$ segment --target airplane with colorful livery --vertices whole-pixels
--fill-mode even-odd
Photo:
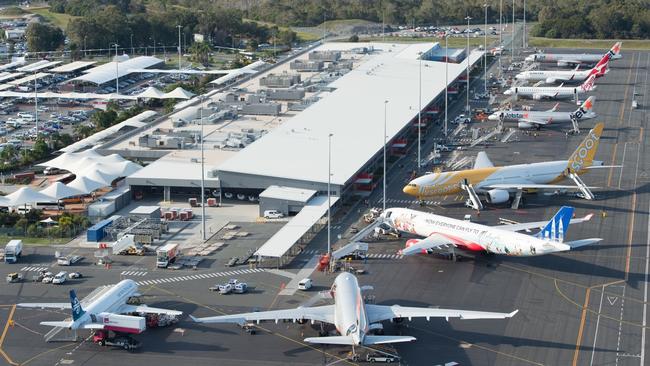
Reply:
[[[508,202],[511,198],[511,193],[516,193],[516,202],[521,198],[521,194],[527,190],[579,190],[585,198],[591,200],[595,198],[589,187],[584,184],[579,176],[594,168],[608,168],[616,166],[605,166],[602,161],[594,160],[604,126],[601,122],[588,132],[585,138],[567,160],[551,161],[495,167],[484,151],[478,154],[473,168],[459,171],[437,172],[424,175],[411,181],[403,188],[403,192],[420,200],[431,197],[455,194],[466,192],[469,196],[468,205],[478,210],[483,208],[477,193],[485,194],[486,202],[496,204]],[[563,185],[557,184],[567,178],[571,179],[576,185]]]
[[[531,86],[513,86],[504,91],[504,95],[527,98],[535,100],[550,99],[569,99],[574,98],[577,100],[580,95],[592,91],[596,89],[595,83],[596,75],[592,73],[582,84],[572,87],[568,87],[561,84],[558,86],[541,86],[537,85]]]
[[[488,226],[429,213],[403,208],[390,208],[381,214],[381,222],[387,224],[396,230],[422,237],[424,239],[410,239],[406,241],[405,248],[399,251],[402,255],[442,252],[456,255],[456,249],[476,253],[484,253],[514,256],[536,256],[560,252],[564,252],[601,241],[601,238],[582,239],[564,242],[570,224],[582,223],[591,220],[593,213],[581,218],[573,218],[574,207],[564,206],[548,221],[517,223],[494,226]],[[541,229],[538,233],[531,235],[522,233],[518,231],[537,229]]]
[[[597,65],[590,69],[578,71],[579,65],[575,69],[570,71],[560,70],[536,70],[524,71],[516,75],[515,79],[519,81],[532,82],[542,82],[547,84],[564,83],[581,83],[594,73],[598,79],[608,73],[608,63],[610,59],[609,52],[601,58]]]

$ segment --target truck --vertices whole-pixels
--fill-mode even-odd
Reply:
[[[166,268],[169,264],[174,262],[179,254],[179,244],[166,244],[156,250],[157,259],[156,263],[158,268]]]
[[[18,259],[22,253],[23,245],[22,240],[10,240],[7,244],[5,248],[4,254],[5,262],[8,263],[16,263]]]

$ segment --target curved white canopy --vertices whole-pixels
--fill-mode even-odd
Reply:
[[[70,187],[60,182],[55,182],[46,188],[40,191],[40,193],[50,197],[56,200],[59,200],[64,198],[77,196],[87,194],[72,187]]]
[[[164,94],[163,98],[174,99],[191,99],[194,94],[186,90],[181,87],[177,87],[177,88],[168,93]]]
[[[8,200],[8,205],[13,206],[18,206],[30,203],[41,202],[52,202],[53,198],[39,192],[35,190],[30,187],[22,187],[16,191],[4,197]]]
[[[67,186],[83,192],[87,194],[106,186],[107,185],[83,176],[78,176]]]

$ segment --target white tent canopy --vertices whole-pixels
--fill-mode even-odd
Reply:
[[[55,182],[46,188],[40,191],[40,193],[50,197],[56,200],[59,200],[64,198],[77,196],[86,194],[74,188],[67,186],[60,182]]]
[[[125,177],[130,175],[143,168],[139,165],[129,161],[124,161],[122,162],[109,163],[97,162],[92,164],[85,169],[79,172],[79,174],[101,182],[101,180],[96,178],[93,174],[95,172],[99,172],[108,176],[115,177],[111,180],[113,180],[119,177]]]
[[[140,98],[153,98],[157,99],[161,98],[166,94],[153,86],[150,86],[145,90],[137,95]]]
[[[5,197],[9,200],[8,204],[12,206],[18,206],[30,203],[41,202],[51,202],[54,200],[50,197],[35,190],[29,187],[23,187]]]
[[[75,180],[68,184],[68,187],[81,191],[87,194],[106,186],[107,185],[83,176],[78,176]]]
[[[191,99],[194,94],[186,90],[181,87],[177,87],[177,88],[168,93],[164,94],[163,98],[170,99]]]
[[[105,186],[111,185],[112,182],[119,177],[119,175],[106,173],[105,171],[96,170],[96,168],[100,168],[101,164],[97,163],[93,163],[95,164],[90,165],[87,169],[79,173],[78,176],[80,175],[87,178],[97,182],[101,183]]]

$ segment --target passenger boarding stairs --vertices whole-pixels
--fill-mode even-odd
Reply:
[[[470,147],[473,147],[477,145],[487,141],[493,137],[500,133],[500,132],[497,128],[486,135],[474,140],[470,145]]]
[[[333,252],[332,255],[334,260],[337,260],[356,251],[361,252],[368,252],[368,244],[363,242],[353,241],[346,245]]]
[[[579,176],[579,175],[574,173],[570,173],[569,176],[576,184],[578,188],[582,193],[585,199],[590,200],[594,200],[595,198],[594,194],[590,191],[589,187],[586,186],[583,181]]]
[[[75,342],[78,338],[76,330],[72,330],[65,327],[53,327],[49,332],[44,335],[45,342]],[[72,321],[72,318],[66,318],[65,321],[67,322]]]
[[[478,211],[482,210],[483,206],[478,195],[471,184],[462,183],[461,186],[467,193],[469,197],[467,201],[466,200],[466,205]]]

